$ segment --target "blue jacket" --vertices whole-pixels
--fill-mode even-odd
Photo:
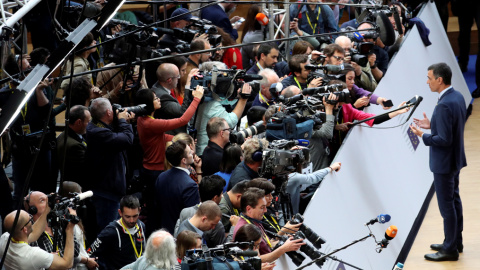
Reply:
[[[445,174],[458,171],[467,165],[464,149],[464,128],[466,120],[466,108],[465,101],[461,93],[452,88],[446,91],[440,98],[434,110],[431,120],[431,134],[424,133],[422,137],[423,141],[426,146],[430,146],[430,168],[433,173]]]
[[[171,169],[160,174],[155,183],[155,212],[157,217],[155,229],[164,228],[168,230],[173,235],[176,222],[180,215],[182,209],[193,206],[201,202],[200,201],[198,186],[185,171],[174,167]]]
[[[224,10],[217,4],[207,7],[201,11],[201,18],[204,19],[210,20],[213,24],[223,29],[226,33],[230,34],[233,39],[237,41],[238,35],[237,29],[233,29],[232,25],[228,16]]]
[[[95,195],[118,202],[126,193],[126,174],[127,158],[126,151],[133,143],[134,136],[132,126],[123,119],[118,119],[118,131],[114,131],[112,127],[104,123],[100,122],[96,124],[90,122],[87,127],[87,157],[89,174],[89,181],[92,185],[92,190]]]
[[[300,29],[305,32],[311,35],[316,34],[336,32],[338,31],[338,26],[335,20],[333,12],[329,6],[325,5],[317,5],[314,11],[315,18],[308,18],[307,5],[298,5],[292,4],[290,10],[290,18],[291,22],[294,18],[298,18],[298,24]],[[315,23],[313,23],[318,17],[318,22],[315,27]],[[332,39],[336,38],[336,34],[335,36],[331,37]],[[314,32],[312,28],[316,28]],[[311,26],[308,19],[310,19]],[[320,14],[318,13],[320,9]]]

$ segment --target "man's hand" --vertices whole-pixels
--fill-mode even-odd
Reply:
[[[52,79],[51,81],[47,78],[45,79],[39,83],[36,89],[36,90],[41,91],[50,85],[52,85],[53,81]]]
[[[341,162],[336,162],[331,165],[330,164],[330,168],[337,172],[341,169]]]
[[[350,64],[352,65],[355,70],[355,76],[360,76],[362,72],[362,67],[355,62],[352,61]]]
[[[311,54],[311,59],[314,61],[318,59],[321,55],[322,55],[324,54],[316,50],[313,50]]]
[[[202,159],[198,156],[195,154],[194,159],[194,167],[197,169],[201,169],[202,163]]]
[[[187,76],[187,83],[185,84],[190,85],[192,77],[196,75],[198,75],[199,69],[197,68],[195,68],[191,70]]]
[[[124,112],[119,112],[118,110],[116,111],[118,119],[124,119],[128,121],[129,120],[134,118],[135,116],[135,114],[134,113],[130,113],[126,110],[122,111]]]
[[[374,66],[376,61],[376,55],[373,53],[369,55],[368,58],[368,59],[370,66]]]
[[[323,102],[325,109],[325,113],[330,115],[333,114],[333,110],[335,107],[335,105],[327,102],[325,97],[323,97]],[[338,96],[332,93],[330,93],[329,97],[328,95],[328,100],[333,100],[331,101],[338,100]]]
[[[313,79],[308,86],[308,88],[318,87],[322,85],[323,81],[323,78],[322,77],[318,77],[320,78]]]
[[[200,35],[199,36],[197,32],[194,36],[194,39],[202,39],[208,41],[208,34],[204,33]]]
[[[203,86],[199,85],[198,84],[196,88],[192,93],[192,94],[194,98],[198,98],[200,99],[202,98],[204,93],[204,89]]]
[[[302,224],[302,223],[295,224],[291,224],[289,220],[287,223],[284,227],[280,230],[286,234],[292,234],[297,232]]]
[[[262,263],[261,268],[261,270],[269,270],[273,269],[276,265],[275,262],[270,263],[266,262],[268,263]]]
[[[339,4],[344,3],[348,3],[351,1],[349,0],[339,0],[338,2]],[[339,9],[342,9],[346,6],[343,5],[339,5]]]
[[[232,226],[236,226],[236,225],[238,222],[240,218],[239,216],[231,215],[229,220],[232,225]]]
[[[84,264],[86,265],[88,269],[93,270],[91,269],[95,269],[99,267],[98,263],[96,262],[96,258],[87,258],[87,262]]]
[[[369,103],[369,99],[371,99],[367,96],[364,96],[364,97],[357,99],[353,105],[354,107],[358,109],[359,108],[367,106]]]
[[[241,17],[239,16],[235,16],[231,18],[230,21],[232,24],[238,22],[236,21],[240,20]]]
[[[293,240],[293,237],[289,237],[289,238],[281,247],[283,252],[295,251],[299,250],[302,245],[306,245],[305,244],[303,241],[303,239],[297,239]]]
[[[412,124],[410,126],[411,131],[415,134],[420,137],[422,137],[422,136],[424,132],[423,132],[418,128],[419,127]]]
[[[388,110],[389,109],[393,107],[386,107],[384,106],[384,102],[388,101],[387,100],[387,99],[382,97],[378,97],[376,102],[378,105],[382,105],[382,106],[384,110]]]
[[[336,130],[340,131],[345,132],[349,130],[349,125],[350,125],[354,124],[351,122],[348,122],[344,123],[335,125],[335,130]]]
[[[98,87],[94,86],[91,89],[93,97],[96,98],[101,97],[101,91]]]
[[[413,118],[415,124],[419,127],[423,129],[430,129],[430,121],[427,117],[425,112],[422,114],[424,115],[424,119],[419,119]]]
[[[250,85],[251,84],[245,83],[242,88],[241,91],[241,93],[246,94],[251,94],[252,89]]]

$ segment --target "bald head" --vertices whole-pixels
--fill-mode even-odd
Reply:
[[[268,100],[272,99],[272,96],[269,90],[270,86],[274,83],[278,83],[280,81],[279,77],[274,70],[267,68],[262,70],[257,74],[262,76],[263,78],[260,83],[262,95],[266,97]]]
[[[297,86],[293,85],[286,87],[283,91],[282,89],[281,95],[285,98],[289,98],[293,96],[297,95],[301,93],[301,91]]]
[[[47,195],[41,192],[37,191],[34,191],[25,197],[25,209],[27,209],[30,207],[34,207],[37,209],[37,213],[33,214],[35,222],[43,213],[44,213],[48,203],[48,200]]]
[[[352,43],[350,39],[348,37],[344,36],[338,36],[335,41],[335,44],[337,44],[341,47],[347,52],[352,48]]]
[[[24,232],[27,237],[28,233],[32,231],[31,230],[28,232],[24,230],[25,224],[28,226],[31,226],[31,224],[29,225],[27,223],[30,218],[29,214],[25,211],[20,209],[20,213],[18,221],[15,227],[15,230],[13,230],[13,225],[15,217],[17,211],[12,212],[6,216],[4,222],[4,226],[8,232],[10,232],[11,235],[18,240],[21,240],[22,237]]]
[[[170,78],[178,76],[179,72],[178,68],[176,65],[169,63],[162,63],[158,68],[156,73],[158,81],[162,83],[163,82],[167,82]]]

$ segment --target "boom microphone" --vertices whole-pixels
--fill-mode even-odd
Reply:
[[[256,17],[255,18],[260,24],[264,26],[268,25],[269,21],[269,19],[265,14],[261,13],[257,13]]]
[[[88,192],[81,193],[76,196],[73,199],[72,197],[72,202],[73,200],[80,201],[93,196],[93,192],[91,191],[86,191]]]
[[[399,35],[401,35],[403,34],[403,30],[401,20],[397,9],[395,5],[393,5],[392,7],[393,17],[394,15],[395,26]]]
[[[375,223],[380,222],[378,223],[383,224],[390,221],[391,220],[391,216],[387,214],[380,214],[374,219],[372,219],[364,225],[373,225]]]

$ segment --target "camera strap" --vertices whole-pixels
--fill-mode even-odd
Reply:
[[[143,240],[140,242],[141,246],[139,254],[136,248],[136,246],[132,236],[130,233],[130,231],[125,226],[123,222],[123,217],[122,219],[121,217],[120,222],[123,228],[128,234],[130,238],[135,254],[137,259],[141,257],[143,250]],[[142,234],[140,229],[138,225],[139,224],[135,224],[135,226],[137,229],[137,233]]]

